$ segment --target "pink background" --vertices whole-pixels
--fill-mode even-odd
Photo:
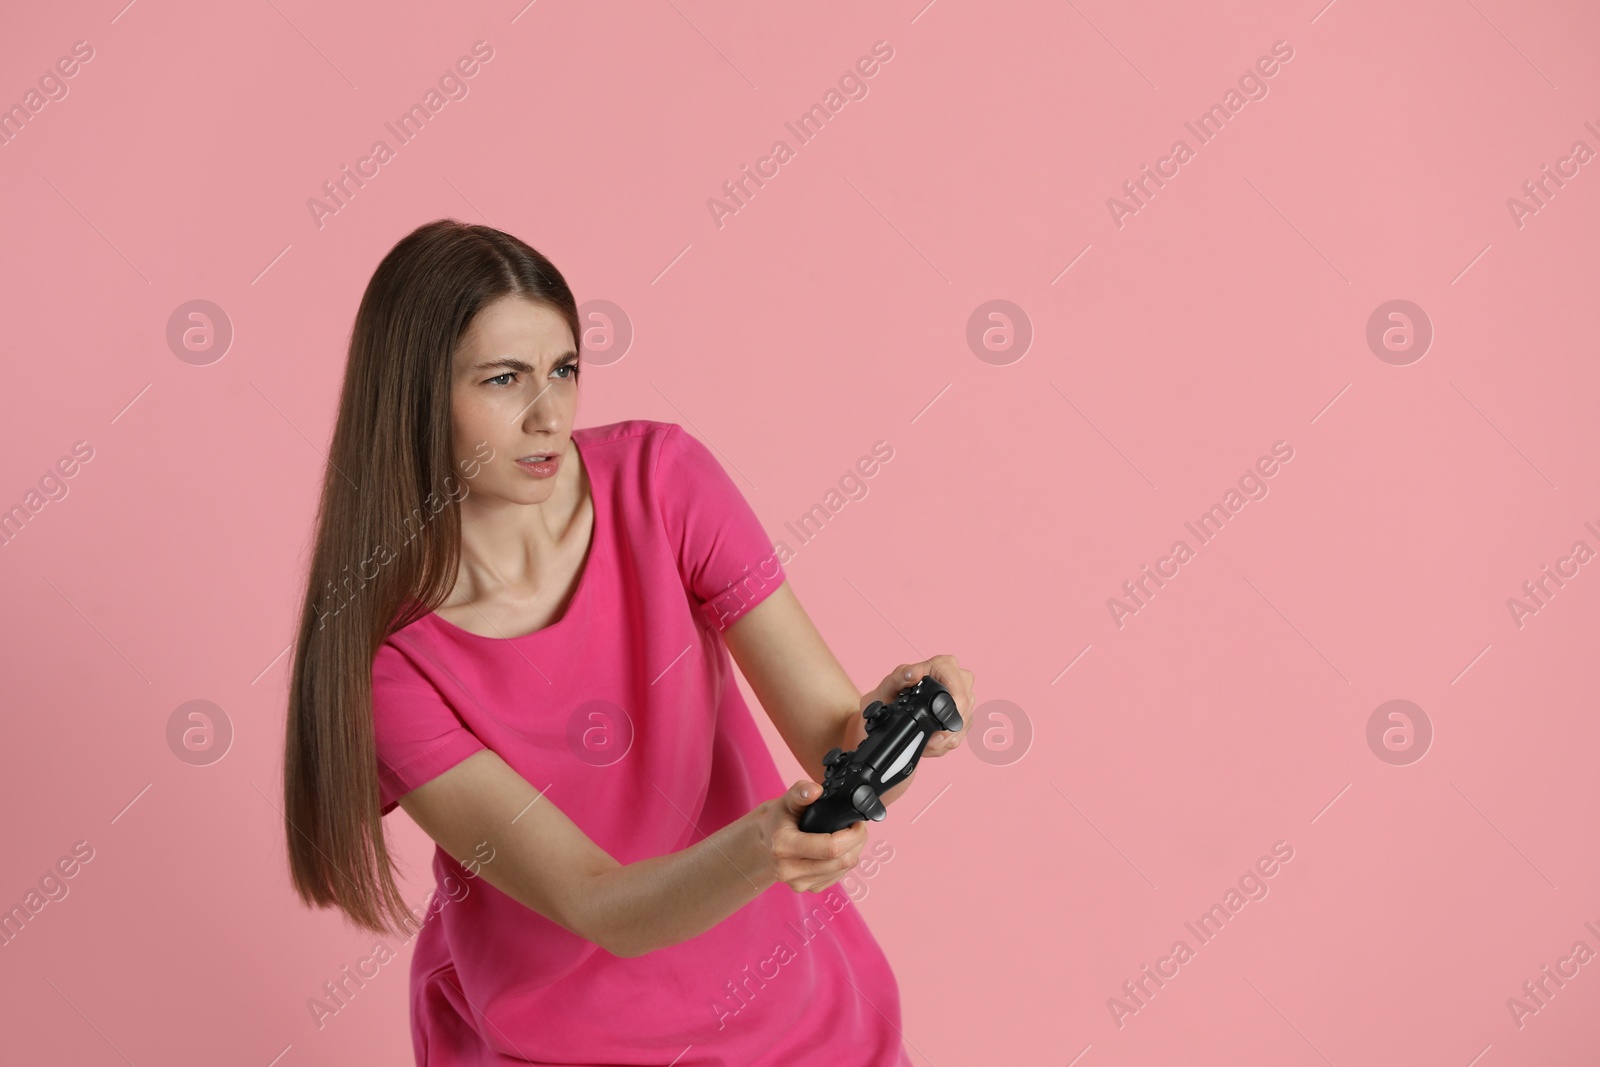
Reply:
[[[635,338],[586,372],[581,425],[639,417],[678,422],[715,447],[775,539],[790,541],[792,585],[863,690],[898,663],[949,651],[975,672],[979,722],[970,745],[926,768],[874,835],[895,848],[860,904],[901,980],[908,1045],[917,1064],[1557,1064],[1600,1051],[1600,962],[1591,961],[1520,1028],[1506,1002],[1600,925],[1595,705],[1600,565],[1589,563],[1519,628],[1506,603],[1581,540],[1600,550],[1594,322],[1600,163],[1591,162],[1519,228],[1506,202],[1600,125],[1600,11],[1574,0],[1205,4],[746,3],[180,4],[18,6],[0,37],[0,103],[16,102],[78,40],[95,55],[0,153],[6,355],[0,507],[21,502],[55,460],[86,440],[95,454],[0,553],[7,713],[0,904],[9,909],[80,839],[95,856],[0,954],[0,1059],[23,1064],[408,1064],[407,948],[319,1031],[306,1003],[376,940],[290,896],[278,805],[289,640],[351,319],[371,270],[403,233],[440,215],[498,225],[550,255],[579,296],[620,306]],[[305,203],[375,140],[479,39],[495,54],[425,129],[319,229]],[[1106,603],[1156,560],[1278,440],[1295,450],[1252,502],[1119,629]],[[165,732],[176,707],[198,698],[220,706],[234,733],[224,758],[200,767],[177,759]],[[1394,366],[1367,346],[1367,319],[1394,298],[1419,304],[1436,334],[1422,359]],[[1367,719],[1389,699],[1414,701],[1435,732],[1424,759],[1395,766],[1368,747]],[[235,338],[208,366],[179,360],[165,337],[174,310],[198,298],[222,307]],[[1295,855],[1209,945],[1184,930],[1279,840]],[[804,548],[784,531],[881,439],[895,456]],[[809,145],[785,129],[880,39],[895,53]],[[1280,40],[1294,54],[1209,145],[1185,129]],[[966,339],[973,312],[998,298],[1023,309],[1033,342],[981,360]],[[720,229],[706,202],[782,137],[796,155]],[[1106,203],[1181,137],[1196,154],[1121,228]],[[1196,955],[1120,1028],[1106,1003],[1182,937]],[[432,844],[401,812],[386,822],[423,902]],[[757,710],[786,776],[799,769]]]

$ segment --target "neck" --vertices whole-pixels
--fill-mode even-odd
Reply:
[[[469,493],[461,503],[461,555],[459,577],[451,599],[479,600],[484,591],[501,588],[514,592],[536,590],[560,546],[579,518],[587,478],[570,443],[549,496],[541,502],[523,503]]]

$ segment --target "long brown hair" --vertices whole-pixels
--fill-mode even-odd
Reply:
[[[451,399],[452,364],[458,343],[480,308],[510,293],[550,307],[565,317],[578,344],[582,340],[576,304],[566,281],[550,260],[522,241],[496,229],[446,218],[422,225],[399,241],[378,265],[365,290],[353,324],[338,412],[329,449],[292,666],[284,757],[284,813],[291,881],[307,906],[340,908],[357,926],[374,932],[410,934],[417,919],[399,894],[381,820],[371,701],[373,657],[386,637],[441,605],[455,586],[460,553],[460,500],[466,491],[455,472]]]

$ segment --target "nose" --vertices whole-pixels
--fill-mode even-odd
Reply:
[[[522,429],[528,434],[532,435],[542,432],[554,432],[560,428],[561,418],[557,396],[552,389],[553,383],[546,382],[537,394],[523,410],[521,418]]]

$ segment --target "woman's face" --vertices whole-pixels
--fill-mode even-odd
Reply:
[[[579,359],[571,330],[562,316],[551,307],[509,294],[485,306],[474,318],[456,351],[452,374],[452,403],[456,473],[470,487],[467,500],[541,503],[554,495],[557,473],[574,462],[571,434],[577,408]],[[537,465],[530,457],[555,457]]]

